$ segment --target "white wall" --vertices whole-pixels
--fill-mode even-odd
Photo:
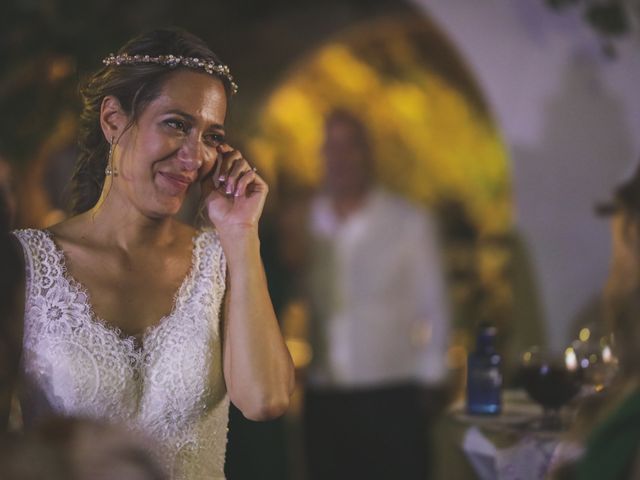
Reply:
[[[540,0],[413,0],[442,27],[467,61],[483,90],[502,132],[511,156],[517,225],[530,249],[544,308],[551,345],[559,349],[569,341],[569,326],[575,316],[601,287],[607,272],[610,247],[606,222],[593,216],[592,207],[596,201],[608,198],[612,187],[628,174],[640,156],[640,35],[635,34],[618,44],[618,59],[608,59],[602,52],[598,38],[581,19],[577,10],[561,16],[547,9]]]

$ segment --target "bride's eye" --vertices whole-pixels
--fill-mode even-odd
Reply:
[[[216,147],[220,145],[225,142],[225,137],[223,134],[217,133],[211,133],[204,136],[205,143],[210,146],[215,147]]]
[[[179,119],[168,119],[164,121],[165,125],[169,126],[169,127],[184,133],[186,133],[188,129],[187,123]]]

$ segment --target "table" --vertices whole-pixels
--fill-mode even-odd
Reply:
[[[465,413],[463,401],[453,405],[434,428],[434,436],[436,479],[518,480],[540,480],[544,478],[552,466],[563,460],[574,458],[579,454],[579,449],[564,440],[564,431],[544,431],[536,421],[541,415],[541,407],[529,400],[524,391],[518,390],[506,390],[503,395],[503,412],[496,416],[474,416]],[[570,424],[571,412],[565,411],[565,422]]]

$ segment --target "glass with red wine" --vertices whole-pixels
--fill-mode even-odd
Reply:
[[[563,424],[560,410],[578,394],[581,388],[583,379],[583,373],[575,352],[572,348],[568,348],[563,352],[556,352],[540,347],[532,347],[523,354],[520,371],[520,378],[523,386],[531,399],[543,407],[543,415],[539,422],[539,427],[544,430],[557,430],[562,428]]]

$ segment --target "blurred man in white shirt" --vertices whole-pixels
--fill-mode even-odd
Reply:
[[[449,328],[447,300],[435,225],[428,212],[377,186],[374,179],[374,160],[365,128],[357,118],[346,111],[336,110],[327,118],[323,151],[325,162],[325,190],[312,203],[309,227],[311,240],[309,278],[309,293],[311,316],[311,339],[314,355],[308,374],[305,410],[305,425],[309,468],[312,479],[382,478],[425,479],[428,474],[427,414],[423,396],[443,384],[446,375],[445,359]]]

